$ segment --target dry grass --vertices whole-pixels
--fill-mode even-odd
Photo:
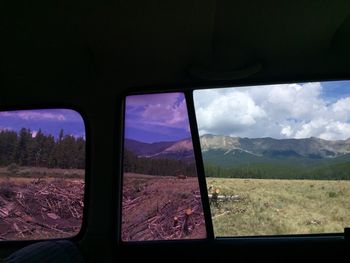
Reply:
[[[24,167],[18,166],[18,171],[14,172],[9,171],[8,167],[0,167],[0,178],[5,178],[7,177],[14,178],[18,177],[19,178],[69,178],[84,179],[85,175],[85,170],[83,169],[66,169],[56,168],[34,167]]]
[[[345,227],[350,225],[350,181],[285,180],[253,179],[230,179],[208,178],[206,183],[220,189],[220,194],[227,195],[238,195],[242,198],[238,201],[229,201],[216,204],[211,204],[214,228],[216,236],[243,236],[266,235],[304,234],[321,233],[328,233],[343,232]]]

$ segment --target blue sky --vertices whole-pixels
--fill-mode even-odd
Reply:
[[[350,138],[350,81],[340,81],[336,82],[323,82],[271,85],[218,89],[203,90],[195,91],[194,98],[197,120],[200,134],[213,134],[253,138],[270,137],[279,139],[316,137],[329,140],[341,140]]]
[[[232,88],[200,90],[194,92],[196,115],[200,134],[214,134],[253,138],[270,137],[279,139],[316,137],[329,140],[340,140],[350,138],[350,81],[339,81],[337,82],[322,82],[256,86]],[[183,93],[167,93],[159,94],[129,96],[126,101],[125,137],[145,142],[174,141],[190,137],[188,117]]]
[[[78,137],[85,137],[85,129],[83,120],[80,115],[76,112],[72,110],[62,109],[46,109],[44,110],[30,110],[10,111],[6,111],[0,112],[0,130],[9,130],[18,131],[22,128],[28,128],[32,131],[32,135],[35,136],[36,133],[40,128],[44,134],[50,134],[56,137],[58,136],[60,130],[63,129],[65,134],[72,135]]]
[[[330,102],[333,102],[343,97],[350,97],[350,81],[336,81],[338,82],[332,81],[334,82],[323,82],[322,84],[323,88],[323,92],[322,96]]]
[[[127,138],[149,143],[163,141],[175,141],[191,137],[190,136],[189,123],[184,95],[181,93],[165,93],[161,94],[156,94],[142,95],[128,96],[126,100],[125,133],[125,137]]]
[[[286,138],[307,138],[312,136],[330,140],[345,139],[350,138],[350,81],[270,85],[248,87],[202,90],[195,91],[194,96],[197,120],[200,134],[216,134],[255,138],[261,137]],[[126,100],[125,137],[145,142],[174,141],[191,137],[186,104],[183,93],[164,93],[156,94],[128,96]],[[57,109],[48,109],[46,110],[29,110],[0,112],[0,130],[12,130],[17,131],[23,127],[31,129],[34,135],[40,129],[46,134],[53,134],[56,138],[61,128],[66,133],[77,137],[86,135],[83,121],[80,115],[73,110]]]

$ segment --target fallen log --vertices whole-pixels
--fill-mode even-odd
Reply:
[[[227,195],[229,196],[223,195],[216,195],[210,194],[208,195],[209,199],[209,200],[224,201],[238,201],[242,200],[241,196],[237,195]]]

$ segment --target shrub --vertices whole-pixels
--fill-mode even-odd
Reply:
[[[332,191],[330,192],[328,192],[328,196],[331,198],[333,198],[337,196],[337,193]]]
[[[12,163],[7,167],[7,171],[11,173],[12,174],[17,174],[19,172],[20,168],[17,164],[13,163]]]

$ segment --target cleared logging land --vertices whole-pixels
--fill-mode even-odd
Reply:
[[[201,239],[206,237],[206,232],[198,181],[197,177],[189,177],[185,179],[181,177],[169,176],[154,176],[131,173],[125,173],[123,179],[123,194],[122,217],[122,241],[162,240],[187,239]]]
[[[19,167],[14,174],[9,172],[7,168],[0,168],[0,240],[13,240],[42,239],[74,236],[79,232],[82,221],[84,202],[83,204],[84,188],[84,171],[76,169],[55,169],[24,167]]]
[[[225,201],[211,201],[211,209],[213,218],[214,230],[216,236],[244,236],[267,235],[305,234],[322,233],[328,233],[343,232],[345,227],[350,226],[350,181],[332,180],[288,180],[266,179],[239,179],[207,178],[207,182],[208,186],[212,185],[212,189],[219,189],[219,195],[226,196],[235,196],[235,199],[222,199]]]

